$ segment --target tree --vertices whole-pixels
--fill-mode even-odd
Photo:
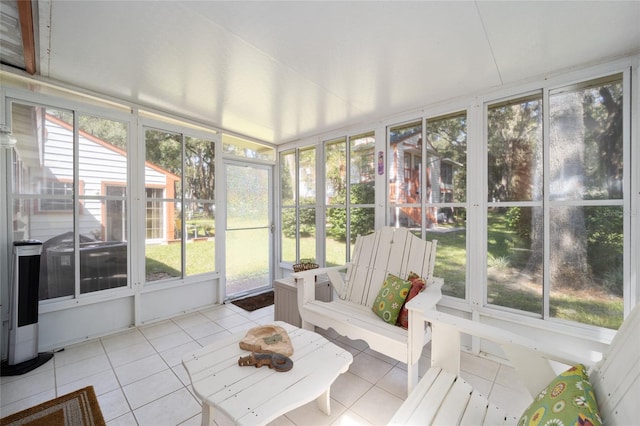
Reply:
[[[80,130],[85,132],[126,151],[128,148],[128,127],[126,123],[121,122],[94,116],[80,114],[78,119]]]
[[[550,100],[550,143],[549,148],[550,180],[550,196],[552,200],[583,200],[585,168],[584,170],[584,147],[585,133],[583,121],[584,110],[581,92],[572,91],[554,95]],[[550,245],[550,272],[555,283],[568,283],[581,288],[581,279],[588,272],[585,218],[581,208],[567,206],[551,209],[552,217],[550,231],[551,238]]]
[[[214,200],[215,188],[215,144],[211,141],[187,137],[185,145],[185,168],[184,172],[185,190],[185,197],[193,199],[206,200]],[[203,207],[205,212],[209,214],[210,204],[204,203]]]
[[[456,172],[454,176],[454,188],[453,201],[460,202],[466,201],[467,161],[467,134],[466,130],[467,122],[466,114],[458,116],[441,119],[427,120],[427,140],[436,151],[440,158],[446,158],[463,165]]]
[[[587,188],[606,188],[607,194],[590,192],[590,198],[597,198],[620,199],[623,193],[622,183],[623,173],[622,115],[623,111],[622,105],[622,85],[620,81],[611,83],[587,90],[585,94],[584,109],[584,122],[586,130],[585,139],[589,161],[589,166],[586,171],[587,183]]]
[[[488,202],[503,202],[541,201],[543,168],[542,159],[542,139],[541,98],[529,98],[489,108],[488,115],[488,178]],[[543,209],[523,207],[511,207],[507,212],[506,221],[530,247],[528,260],[524,269],[532,274],[539,272],[543,261]]]

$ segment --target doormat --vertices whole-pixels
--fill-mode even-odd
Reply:
[[[265,307],[269,306],[274,304],[274,294],[273,290],[268,292],[253,296],[242,299],[231,301],[234,305],[238,306],[247,311],[253,311]]]
[[[28,425],[31,426],[61,426],[66,425],[79,426],[106,425],[92,385],[70,393],[0,419],[0,426]]]

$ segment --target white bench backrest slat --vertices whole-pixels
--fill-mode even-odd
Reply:
[[[412,272],[414,272],[418,274],[428,282],[433,279],[433,272],[435,264],[436,250],[437,243],[423,240],[422,239],[414,238],[410,240],[412,245],[408,258],[407,256],[407,265],[405,270],[405,274]]]
[[[630,424],[638,421],[638,411],[640,388],[640,305],[638,305],[625,320],[607,349],[601,361],[593,367],[589,374],[590,380],[594,388],[603,421],[609,424],[617,424],[621,425]]]
[[[362,303],[362,295],[365,289],[365,284],[370,281],[370,277],[372,269],[375,263],[376,249],[376,242],[375,233],[365,237],[357,236],[356,247],[358,251],[354,251],[353,259],[347,272],[345,284],[347,287],[345,295],[345,299],[360,304]]]
[[[383,227],[375,232],[366,236],[359,236],[356,240],[352,260],[345,274],[345,284],[344,299],[357,304],[371,307],[383,282],[389,273],[393,274],[402,278],[406,278],[410,272],[414,272],[428,281],[433,278],[433,272],[437,242],[425,241],[415,236],[406,228]]]

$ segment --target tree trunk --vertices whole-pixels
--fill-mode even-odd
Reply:
[[[551,201],[578,200],[583,199],[584,187],[584,141],[583,106],[579,93],[571,92],[555,95],[551,98],[550,119],[550,149],[549,153],[550,175],[550,197]],[[582,207],[557,207],[550,210],[551,225],[550,230],[550,241],[551,277],[554,285],[567,285],[579,288],[587,271],[587,244],[585,222]]]

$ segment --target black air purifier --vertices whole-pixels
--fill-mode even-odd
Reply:
[[[8,360],[2,364],[2,376],[23,374],[36,368],[45,363],[52,357],[51,353],[38,354],[38,315],[40,260],[42,249],[42,243],[36,240],[14,241],[13,248],[13,254],[12,277],[9,296],[10,306]]]

